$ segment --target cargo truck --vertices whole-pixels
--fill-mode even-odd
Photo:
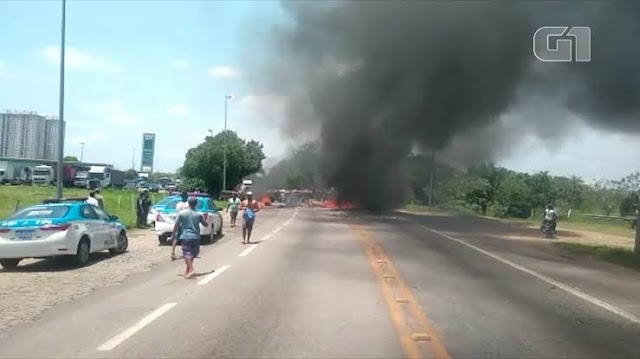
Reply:
[[[87,183],[87,188],[91,189],[112,187],[117,188],[122,188],[126,185],[125,178],[125,172],[115,169],[111,167],[103,166],[91,166],[88,172]]]

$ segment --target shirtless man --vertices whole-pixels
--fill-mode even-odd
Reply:
[[[251,234],[255,220],[256,213],[260,211],[260,205],[255,199],[254,201],[252,192],[247,192],[247,199],[243,201],[241,205],[241,209],[243,212],[243,223],[242,230],[243,244],[250,243]]]

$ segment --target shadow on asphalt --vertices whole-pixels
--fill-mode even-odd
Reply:
[[[213,240],[209,242],[204,242],[202,241],[200,242],[201,246],[209,246],[214,244],[218,242],[225,237],[225,234],[224,233],[218,236],[215,236]],[[157,244],[160,246],[165,246],[170,247],[172,242],[168,241],[161,244]],[[180,246],[180,242],[178,242],[178,246]]]
[[[72,262],[72,256],[59,257],[42,259],[32,263],[26,264],[20,264],[16,269],[1,269],[0,273],[5,272],[58,272],[78,270],[92,266],[105,260],[107,260],[117,256],[105,251],[106,252],[99,252],[91,254],[89,263],[86,266],[80,267],[75,266]],[[119,255],[125,255],[130,252],[126,252]]]

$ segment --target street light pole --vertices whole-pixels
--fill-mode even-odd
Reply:
[[[58,138],[58,153],[57,174],[57,178],[56,182],[57,186],[57,198],[61,200],[63,193],[63,176],[64,140],[64,135],[65,131],[64,126],[64,82],[65,76],[64,72],[65,66],[65,46],[66,24],[66,0],[62,0],[61,32],[60,57],[60,79],[59,102],[59,115]]]
[[[81,151],[80,162],[83,162],[83,157],[84,147],[85,143],[84,142],[80,142],[81,147]]]
[[[228,101],[234,97],[231,95],[225,95],[225,105],[224,120],[223,153],[223,180],[222,191],[226,190],[226,178],[227,156],[227,123],[228,105]]]
[[[432,202],[433,188],[433,181],[435,169],[435,151],[432,151],[431,156],[430,171],[429,178],[429,182],[428,203],[428,207],[432,207],[433,201]]]

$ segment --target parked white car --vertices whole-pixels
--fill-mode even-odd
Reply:
[[[48,203],[29,207],[0,222],[0,265],[5,268],[10,269],[16,268],[21,260],[27,258],[40,258],[66,256],[78,266],[83,266],[89,263],[91,253],[107,250],[113,254],[120,254],[126,252],[128,245],[127,233],[125,227],[116,216],[111,215],[97,207],[85,203],[83,199],[60,200],[60,203]]]
[[[215,236],[222,235],[223,223],[223,219],[220,213],[221,208],[217,208],[212,200],[207,196],[197,196],[198,202],[196,209],[198,212],[202,213],[208,225],[206,228],[200,224],[201,240],[206,243],[214,242]],[[177,196],[171,200],[163,207],[156,209],[155,232],[161,245],[170,242],[177,215],[176,208],[177,204],[181,201],[181,197]]]

